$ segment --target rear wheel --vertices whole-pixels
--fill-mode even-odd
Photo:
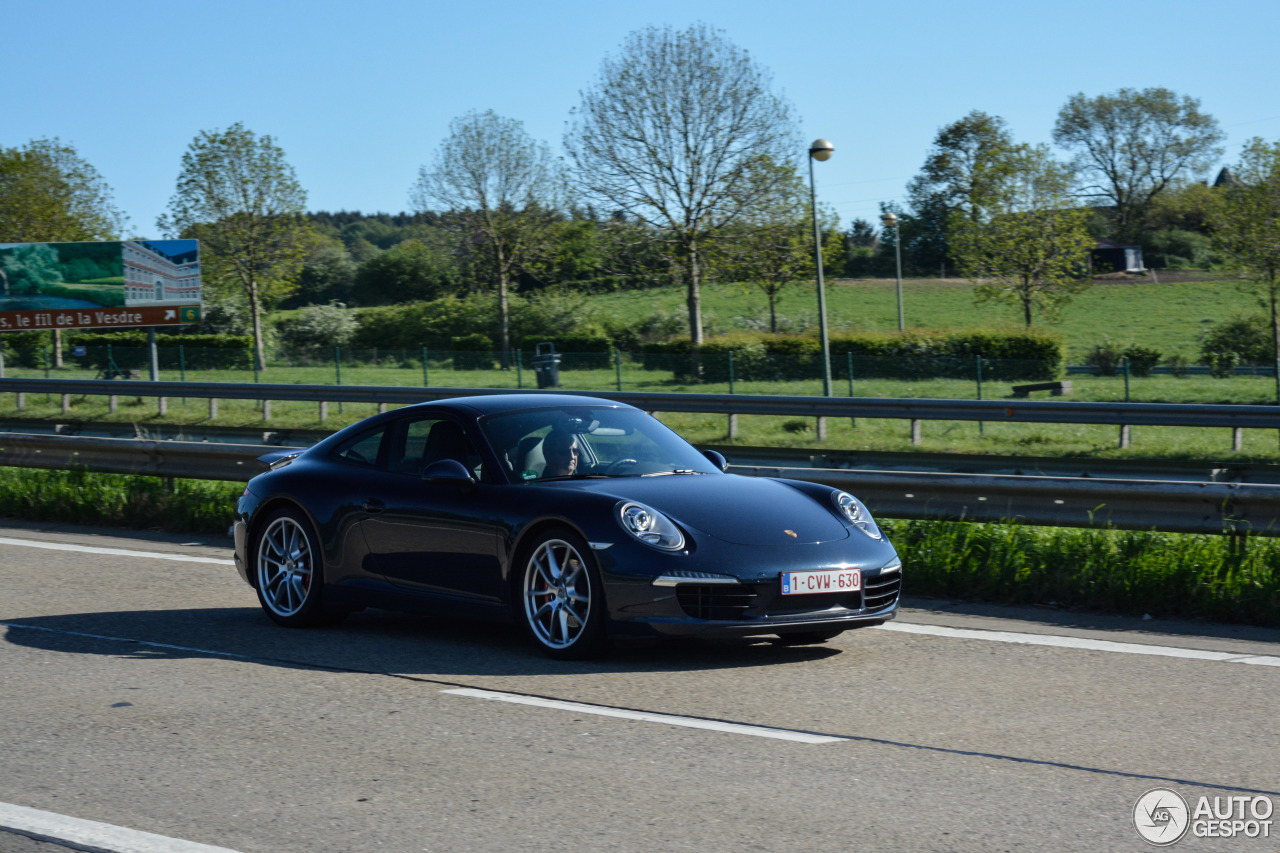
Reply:
[[[780,645],[806,645],[823,643],[841,634],[844,630],[827,630],[825,631],[808,631],[780,634],[777,641]]]
[[[521,579],[519,607],[523,623],[531,636],[545,654],[556,659],[580,659],[599,653],[604,644],[605,599],[599,575],[589,558],[590,552],[585,542],[568,530],[553,530],[541,535],[526,552]]]
[[[260,603],[267,615],[278,624],[287,627],[309,627],[337,623],[345,613],[325,613],[321,600],[323,583],[322,560],[317,540],[308,521],[296,509],[281,509],[274,512],[264,521],[252,550],[257,591]]]

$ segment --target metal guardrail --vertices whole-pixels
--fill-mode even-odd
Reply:
[[[996,400],[959,400],[916,398],[878,398],[603,391],[597,394],[650,411],[817,417],[850,417],[921,420],[1132,425],[1280,429],[1280,406],[1242,405]],[[0,393],[48,393],[58,395],[141,396],[145,397],[407,404],[458,396],[532,393],[522,390],[392,386],[355,386],[87,380],[0,378]],[[592,394],[579,391],[542,391],[562,396]]]
[[[1280,535],[1280,486],[1235,483],[1134,480],[847,469],[730,466],[733,473],[805,480],[851,491],[865,501],[874,513],[886,517],[936,520],[1009,521],[1054,526],[1148,529],[1178,532]],[[82,468],[93,471],[175,477],[245,481],[265,469],[255,460],[267,450],[263,446],[71,436],[0,434],[0,465],[41,468]]]

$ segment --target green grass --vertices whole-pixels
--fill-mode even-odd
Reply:
[[[1260,310],[1255,295],[1242,283],[1230,280],[1214,280],[1202,282],[1156,283],[1096,283],[1064,308],[1060,322],[1035,324],[1060,333],[1066,341],[1069,362],[1078,364],[1088,350],[1108,336],[1117,343],[1155,347],[1166,355],[1179,354],[1193,361],[1198,358],[1199,339],[1206,327],[1241,313],[1255,313]],[[904,313],[907,328],[937,330],[1022,327],[1020,314],[1011,306],[975,303],[971,284],[957,280],[918,279],[904,281]],[[830,329],[860,332],[897,330],[896,286],[893,280],[837,280],[826,283]],[[763,291],[738,285],[712,285],[703,289],[704,322],[713,333],[739,329],[741,317],[768,318],[768,303]],[[590,311],[623,322],[640,319],[660,310],[685,317],[685,290],[673,287],[634,293],[624,292],[591,297]],[[812,283],[792,285],[780,296],[778,310],[785,317],[803,318],[816,325],[816,293]]]

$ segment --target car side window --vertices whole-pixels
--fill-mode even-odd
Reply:
[[[459,462],[478,478],[482,478],[482,461],[473,444],[460,425],[449,419],[416,419],[402,422],[391,444],[388,461],[388,471],[407,474],[419,474],[426,466],[443,459],[453,459]]]
[[[348,462],[370,467],[377,466],[380,450],[386,431],[384,427],[357,435],[339,445],[333,452],[333,457]]]

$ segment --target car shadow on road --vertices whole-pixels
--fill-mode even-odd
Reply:
[[[787,647],[762,638],[723,640],[679,640],[616,644],[607,655],[588,661],[554,661],[541,654],[517,626],[372,610],[353,614],[338,628],[291,630],[274,626],[257,607],[119,611],[1,619],[7,642],[19,646],[59,652],[157,660],[205,657],[240,659],[271,666],[394,674],[446,681],[454,677],[591,673],[693,671],[800,664],[842,654],[840,649],[823,645]]]

